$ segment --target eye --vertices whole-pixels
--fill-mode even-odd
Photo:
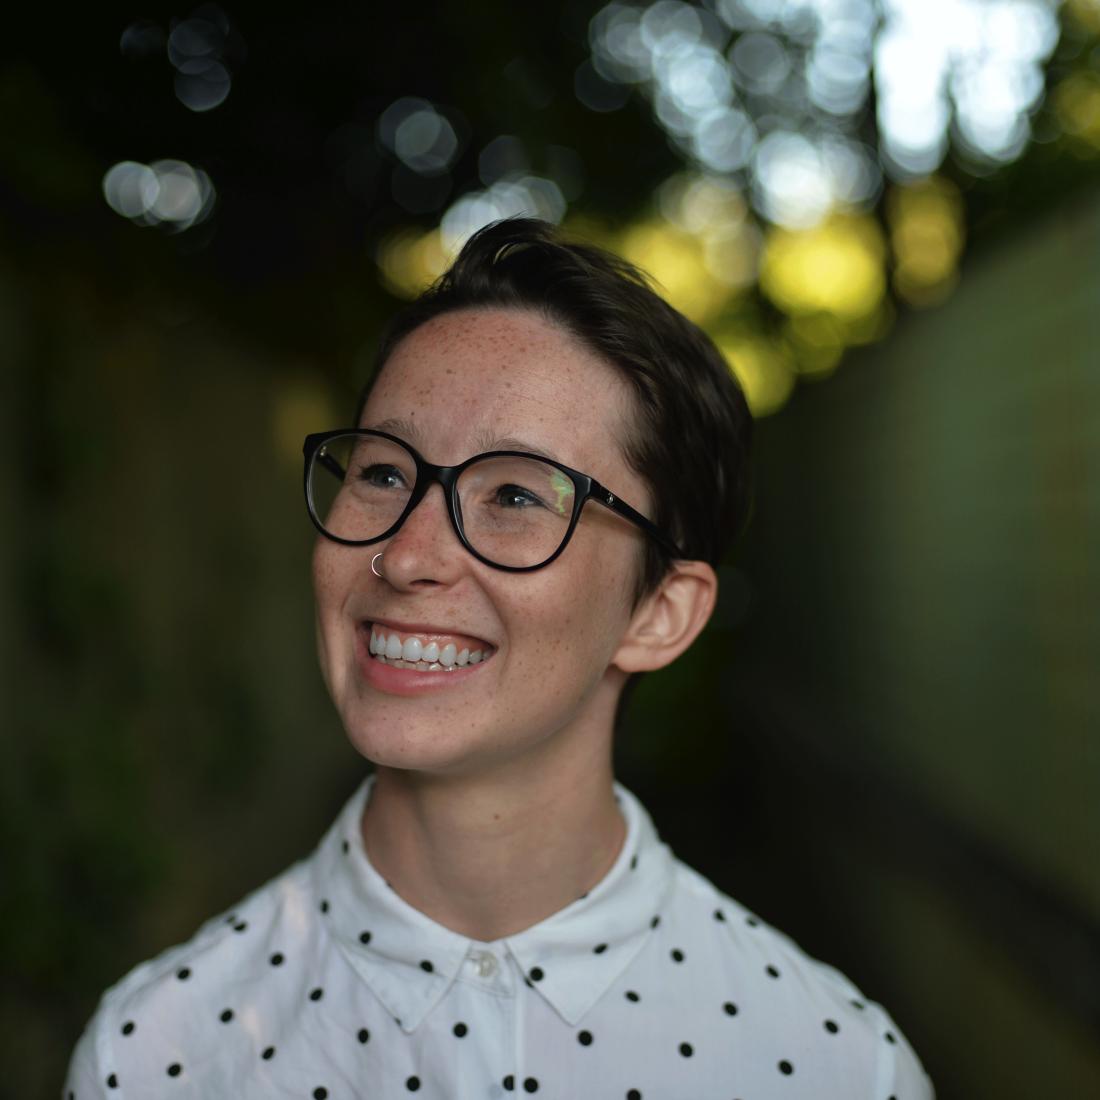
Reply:
[[[404,484],[404,476],[398,468],[384,463],[360,466],[356,479],[370,486],[382,489],[392,489],[401,488]]]
[[[520,509],[532,507],[545,507],[543,501],[532,491],[513,484],[506,484],[498,487],[493,496],[493,502],[499,506],[508,509]]]

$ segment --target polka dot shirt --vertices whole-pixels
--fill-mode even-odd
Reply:
[[[592,891],[526,931],[492,943],[470,941],[408,906],[370,866],[357,828],[371,787],[369,778],[352,797],[314,854],[202,927],[191,941],[139,966],[107,992],[73,1053],[63,1100],[166,1098],[254,1100],[387,1100],[410,1093],[435,1100],[491,1100],[512,1094],[609,1100],[929,1100],[934,1092],[917,1058],[885,1010],[864,998],[841,974],[815,961],[670,854],[638,801],[620,786],[615,789],[627,826],[626,843],[611,871]]]

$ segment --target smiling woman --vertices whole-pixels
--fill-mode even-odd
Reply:
[[[377,1097],[409,1092],[466,1100],[522,1090],[557,1097],[786,1097],[793,1074],[826,1100],[926,1100],[932,1090],[914,1054],[884,1011],[672,856],[639,802],[613,779],[611,752],[616,712],[630,677],[669,665],[693,643],[715,607],[717,561],[745,517],[749,422],[744,402],[714,346],[619,259],[562,241],[543,223],[514,220],[477,233],[439,284],[393,323],[353,426],[310,435],[305,444],[305,499],[318,534],[313,557],[318,653],[325,682],[352,745],[375,766],[312,855],[107,992],[70,1065],[70,1096],[159,1096],[166,1075],[198,1097]]]

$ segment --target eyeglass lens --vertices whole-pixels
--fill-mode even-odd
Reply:
[[[534,458],[498,456],[479,460],[464,469],[456,482],[459,519],[468,542],[482,557],[502,566],[519,567],[538,565],[554,555],[568,534],[576,490],[572,480],[555,466]],[[316,516],[327,533],[344,540],[366,541],[386,533],[402,515],[416,482],[416,465],[412,455],[402,446],[384,438],[348,434],[329,439],[316,453],[310,467],[310,496]]]

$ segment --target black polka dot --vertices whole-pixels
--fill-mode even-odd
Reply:
[[[357,1034],[358,1041],[362,1044],[364,1044],[369,1041],[370,1035],[369,1030],[365,1028],[360,1028]]]
[[[132,1034],[135,1029],[135,1025],[133,1021],[126,1021],[121,1028],[121,1034],[125,1036]]]
[[[773,965],[769,964],[766,968],[766,973],[774,979],[778,979],[780,976],[780,971]]]
[[[594,954],[601,954],[607,950],[608,944],[602,943],[597,945],[593,949]]]
[[[624,995],[627,1000],[636,1003],[640,1000],[640,995],[636,992],[632,990],[627,990]]]
[[[467,1034],[468,1030],[467,1025],[462,1022],[457,1022],[453,1028],[453,1032],[456,1037],[462,1038]]]
[[[234,931],[238,932],[242,932],[246,930],[248,926],[246,921],[241,921],[233,925]]]
[[[359,938],[360,943],[365,945],[370,943],[371,939],[371,932],[365,930],[360,933]]]
[[[342,840],[342,850],[345,855],[349,852],[349,843],[347,839]]]
[[[636,854],[631,858],[630,865],[630,870],[636,870],[638,863],[638,857]]]
[[[319,906],[321,913],[326,914],[328,913],[330,907],[327,899],[322,899]]]
[[[118,1079],[116,1074],[112,1073],[107,1078],[107,1086],[112,1089],[118,1088]]]
[[[514,1091],[514,1079],[513,1075],[508,1075],[503,1078],[502,1085],[506,1091]]]
[[[428,973],[432,973],[434,969],[433,964],[428,960],[422,960],[419,965],[422,970]]]
[[[679,1052],[684,1057],[691,1057],[693,1053],[693,1048],[691,1044],[683,1041],[679,1046]]]
[[[261,1057],[265,1060],[270,1060],[274,1056],[275,1052],[275,1046],[268,1046],[263,1050]]]
[[[670,955],[673,960],[678,963],[682,962],[684,959],[684,952],[677,948],[671,951]]]
[[[224,1023],[230,1022],[233,1018],[233,1009],[227,1008],[220,1013],[219,1019]]]
[[[746,919],[746,924],[751,927],[756,927],[759,925],[759,921],[755,917],[747,916]]]
[[[413,1092],[418,1091],[420,1087],[420,1081],[417,1076],[413,1075],[406,1080],[406,1087],[408,1091]]]
[[[778,1064],[778,1068],[781,1073],[785,1075],[790,1075],[793,1073],[794,1069],[793,1065],[787,1060],[781,1060]]]
[[[322,1087],[316,1087],[312,1094],[314,1100],[326,1100],[328,1093],[326,1088]]]
[[[284,961],[284,954],[277,952],[270,956],[270,964],[273,966],[280,966]]]
[[[529,1077],[524,1080],[523,1085],[526,1092],[530,1093],[534,1093],[538,1091],[539,1085],[538,1080],[532,1077]]]
[[[857,1000],[851,1000],[850,1003],[852,1006],[858,1010],[862,1010],[866,1007],[861,1001]]]
[[[836,1034],[839,1030],[839,1026],[834,1020],[829,1019],[824,1021],[824,1028],[831,1034]]]
[[[592,1045],[593,1039],[592,1033],[586,1030],[582,1030],[578,1034],[577,1038],[579,1043],[584,1046]]]
[[[190,969],[184,966],[177,971],[176,975],[179,980],[186,980],[190,977],[191,973]]]
[[[320,1000],[323,996],[323,987],[316,987],[310,992],[309,997],[310,1000],[315,1002]]]
[[[642,1100],[642,1095],[640,1091],[636,1089],[630,1089],[626,1095],[626,1100]]]
[[[172,1077],[179,1076],[182,1070],[181,1064],[177,1063],[172,1063],[167,1068],[167,1074]]]
[[[660,915],[655,915],[651,920],[650,925],[653,929],[657,928],[660,922]]]
[[[542,969],[536,966],[529,971],[529,976],[531,980],[536,982],[542,980],[544,973]]]
[[[884,1036],[887,1042],[892,1044],[896,1044],[896,1039],[895,1035],[891,1031],[887,1031]]]
[[[736,1004],[727,1001],[723,1005],[723,1009],[726,1014],[732,1016],[736,1015],[738,1011]]]
[[[713,915],[715,920],[719,922],[725,922],[726,918],[722,910],[720,909],[716,909]]]

